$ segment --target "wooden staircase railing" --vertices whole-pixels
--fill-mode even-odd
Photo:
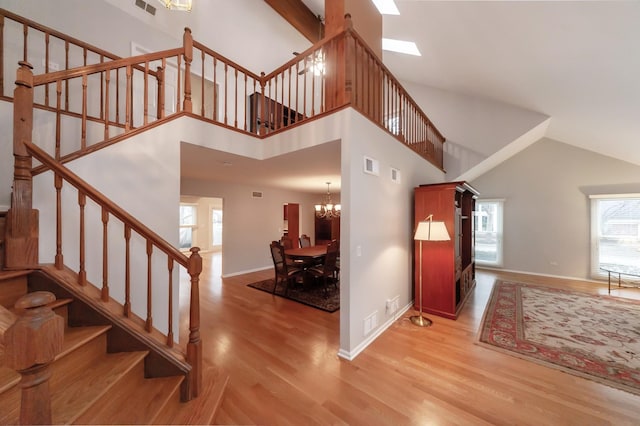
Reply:
[[[23,28],[23,59],[27,59],[29,34],[35,30],[44,34],[45,73],[34,76],[31,65],[22,60],[18,69],[14,97],[14,179],[11,206],[6,219],[5,257],[7,269],[25,269],[38,267],[38,212],[32,208],[32,177],[47,170],[53,171],[56,194],[56,268],[63,268],[63,258],[61,189],[65,181],[78,191],[78,210],[80,229],[78,278],[81,285],[86,284],[84,215],[87,197],[100,208],[102,223],[102,298],[109,301],[109,220],[115,217],[124,227],[126,293],[123,316],[132,315],[130,296],[130,239],[133,232],[145,241],[147,260],[147,315],[144,321],[147,332],[153,331],[151,296],[154,292],[151,263],[154,250],[166,254],[169,280],[167,346],[173,346],[172,289],[175,263],[186,269],[191,278],[190,323],[186,357],[193,369],[190,397],[198,396],[201,384],[202,348],[199,331],[199,275],[203,266],[197,248],[187,257],[66,168],[62,164],[148,128],[171,116],[187,115],[258,137],[266,137],[276,132],[351,106],[436,166],[443,169],[443,144],[445,139],[411,97],[352,27],[350,16],[346,14],[344,30],[317,43],[271,73],[258,76],[193,40],[190,29],[185,29],[182,47],[123,59],[0,9],[0,62],[5,58],[5,28],[9,19]],[[52,152],[47,153],[33,141],[33,118],[35,106],[52,113],[55,121],[55,141]],[[65,51],[65,70],[53,72],[49,67],[51,38],[62,41]],[[74,47],[80,49],[83,65],[72,69]],[[4,98],[4,76],[0,73],[0,97]],[[75,134],[67,129],[70,119],[79,130]],[[49,94],[53,89],[55,93],[55,107]],[[42,164],[33,168],[33,157]],[[98,58],[97,62],[89,64],[91,57]]]
[[[184,113],[247,134],[263,137],[350,105],[438,168],[443,169],[443,146],[445,138],[382,62],[353,29],[350,15],[346,14],[344,31],[320,41],[270,73],[257,75],[194,40],[189,29],[184,29],[183,46],[161,52],[124,59],[4,10],[0,8],[0,61],[4,61],[4,34],[11,24],[23,32],[23,61],[29,56],[29,48],[43,50],[45,57],[44,74],[34,76],[34,105],[55,114],[55,149],[49,154],[64,163],[116,142],[169,116]],[[64,70],[53,72],[49,67],[50,58],[59,58],[62,45],[64,49]],[[42,34],[44,46],[33,45],[34,34]],[[69,121],[79,120],[78,134],[74,134]],[[4,93],[4,79],[0,62],[0,95]],[[34,175],[44,171],[45,167],[35,167]],[[70,66],[79,62],[84,65],[74,68]],[[56,51],[54,41],[60,45]]]
[[[167,347],[174,347],[173,289],[174,264],[184,267],[190,277],[191,285],[189,307],[189,336],[185,353],[187,362],[192,366],[189,399],[197,397],[201,389],[202,355],[202,344],[200,336],[199,278],[202,269],[202,260],[197,247],[191,248],[191,256],[187,257],[174,247],[83,180],[31,142],[25,142],[26,150],[54,173],[54,181],[56,192],[56,244],[55,267],[61,270],[64,266],[63,258],[62,223],[61,189],[64,181],[78,190],[79,226],[80,239],[79,244],[80,267],[78,274],[80,287],[87,284],[85,267],[86,245],[86,238],[84,214],[87,198],[91,200],[101,209],[103,226],[102,281],[101,296],[103,302],[109,302],[109,261],[108,254],[109,244],[107,228],[111,217],[118,219],[124,227],[125,263],[125,301],[122,314],[129,319],[132,315],[131,302],[131,237],[134,232],[146,241],[147,267],[147,304],[144,328],[149,334],[154,331],[152,312],[152,294],[161,290],[155,287],[151,271],[152,257],[154,249],[166,254],[168,283],[167,294],[167,333],[165,343]]]

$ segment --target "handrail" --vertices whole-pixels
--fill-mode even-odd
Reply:
[[[112,61],[77,67],[71,69],[42,74],[33,76],[33,86],[37,86],[56,82],[98,73],[117,68],[123,68],[130,65],[131,66],[146,62],[152,62],[179,55],[183,53],[183,48],[175,48],[126,58],[116,59]],[[139,68],[144,71],[144,66]],[[151,69],[148,73],[151,74]]]
[[[148,227],[110,200],[103,194],[70,170],[62,165],[36,145],[30,142],[24,142],[27,149],[34,157],[45,165],[56,174],[60,176],[87,195],[101,206],[106,208],[110,213],[128,225],[143,237],[153,242],[153,244],[169,255],[177,262],[184,267],[188,267],[188,258],[181,252],[161,237],[156,234]]]
[[[235,62],[216,52],[210,48],[195,40],[193,40],[193,47],[199,49],[203,51],[207,54],[218,59],[223,62],[247,75],[251,77],[259,80],[260,76],[249,70],[243,67]]]
[[[446,139],[436,127],[416,102],[402,86],[392,73],[377,56],[373,50],[357,32],[351,28],[346,30],[353,38],[357,40],[372,57],[378,67],[382,69],[389,79],[402,89],[404,95],[416,109],[419,115],[423,115],[431,125],[438,136],[442,141]]]

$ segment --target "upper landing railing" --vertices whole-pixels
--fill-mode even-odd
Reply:
[[[123,59],[71,37],[0,9],[0,97],[11,98],[4,76],[20,61],[30,62],[34,68],[34,106],[55,116],[55,126],[39,133],[47,140],[37,144],[49,146],[48,153],[57,160],[65,162],[115,142],[160,120],[180,114],[187,114],[260,138],[349,106],[355,109],[439,168],[443,169],[443,136],[393,75],[352,28],[350,16],[346,15],[344,31],[323,39],[269,74],[255,74],[194,40],[189,29],[185,30],[182,47]],[[9,48],[9,41],[15,45],[21,39],[23,49]],[[45,169],[41,166],[33,170],[37,173]]]

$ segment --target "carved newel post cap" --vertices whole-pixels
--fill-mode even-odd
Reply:
[[[64,319],[56,314],[46,305],[56,300],[55,296],[49,292],[40,291],[27,294],[16,302],[15,307],[19,316],[16,322],[7,329],[4,336],[5,350],[5,364],[12,369],[19,371],[25,370],[34,366],[51,362],[57,353],[61,352],[64,332]]]
[[[33,87],[33,66],[29,62],[25,61],[19,61],[19,67],[16,72],[16,79],[15,83],[20,86]]]

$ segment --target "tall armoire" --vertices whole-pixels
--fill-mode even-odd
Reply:
[[[450,237],[450,241],[423,241],[421,260],[419,254],[419,241],[415,241],[414,254],[415,263],[414,267],[415,309],[418,309],[420,277],[420,261],[422,260],[422,310],[426,312],[452,319],[456,319],[465,301],[472,291],[475,285],[474,236],[474,218],[475,202],[479,193],[468,183],[460,181],[426,185],[422,185],[414,189],[415,216],[414,221],[414,229],[420,221],[425,220],[429,215],[433,215],[433,221],[443,221]]]

